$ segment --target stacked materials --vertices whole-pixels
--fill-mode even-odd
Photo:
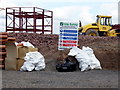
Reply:
[[[4,32],[0,32],[0,69],[5,69],[5,64],[6,52],[6,48],[5,43],[7,42],[8,34],[9,33]]]
[[[28,42],[23,42],[19,43],[15,42],[15,38],[8,38],[8,40],[5,45],[6,45],[7,58],[6,56],[5,61],[5,70],[20,70],[21,66],[23,66],[25,59],[24,61],[24,57],[26,56],[26,53],[31,52],[39,51],[38,50],[38,48],[35,48],[29,45],[31,44]]]
[[[6,47],[6,43],[9,41],[14,41],[15,43],[15,38],[11,37],[8,37],[8,33],[6,32],[0,32],[0,69],[5,69],[5,59],[7,56]]]
[[[5,32],[0,32],[0,69],[7,70],[20,70],[20,69],[24,62],[24,58],[26,54],[26,53],[31,52],[38,51],[38,48],[34,48],[31,46],[26,46],[21,43],[18,43],[18,44],[14,41],[16,41],[16,38],[12,37],[9,36],[9,33]]]

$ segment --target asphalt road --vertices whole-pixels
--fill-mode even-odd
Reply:
[[[84,72],[79,71],[71,72],[66,72],[48,71],[37,71],[29,72],[11,71],[2,71],[2,88],[118,88],[118,71],[104,70],[94,70],[90,71]]]

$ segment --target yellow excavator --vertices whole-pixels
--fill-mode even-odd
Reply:
[[[80,35],[84,35],[95,36],[120,36],[120,29],[113,29],[112,26],[112,16],[108,16],[98,15],[96,16],[97,18],[96,23],[92,23],[84,26],[81,25],[81,21],[79,21],[79,26],[78,30]]]

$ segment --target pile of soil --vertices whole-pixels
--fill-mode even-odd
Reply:
[[[94,51],[95,56],[97,57],[100,62],[103,69],[112,70],[118,70],[118,60],[120,56],[118,55],[120,55],[119,48],[119,42],[120,38],[118,37],[102,37],[96,36],[98,37],[88,36],[79,36],[79,44],[81,49],[83,45],[84,46],[87,46],[93,49]],[[59,58],[61,59],[59,60],[63,60],[65,57],[69,50],[61,51],[63,52],[59,51],[58,50],[58,40],[59,36],[54,34],[47,34],[43,35],[45,34],[29,33],[9,33],[9,36],[14,37],[16,38],[16,42],[26,41],[26,40],[33,44],[35,47],[39,49],[39,51],[45,58],[47,66],[47,70],[55,70],[55,66]]]
[[[116,25],[112,25],[112,29],[120,29],[120,24],[114,24]]]

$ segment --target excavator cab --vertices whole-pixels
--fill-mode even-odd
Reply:
[[[104,32],[108,33],[106,32],[109,31],[112,27],[112,19],[111,21],[112,16],[103,16],[97,15],[97,22],[99,30],[98,31],[102,33],[102,32],[106,33]]]
[[[109,16],[97,15],[97,19],[95,23],[93,23],[83,26],[79,26],[78,30],[79,30],[80,35],[84,35],[95,36],[108,36],[109,31],[112,29],[112,19],[111,21],[112,17],[113,16]]]
[[[111,16],[101,16],[97,15],[97,19],[96,23],[100,23],[102,25],[111,26],[112,24]]]

